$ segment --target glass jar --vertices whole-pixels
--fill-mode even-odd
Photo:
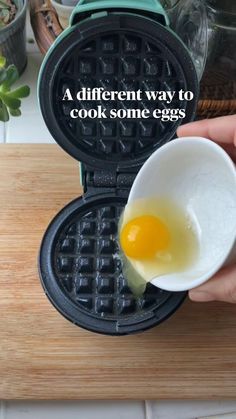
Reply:
[[[207,14],[205,2],[204,0],[161,0],[162,5],[166,11],[170,20],[170,26],[186,45],[194,61],[199,80],[200,80],[203,74],[205,66],[207,55],[208,38],[207,31]]]
[[[181,38],[188,48],[195,64],[199,79],[202,77],[202,91],[201,96],[205,98],[218,99],[235,99],[236,95],[236,0],[160,0],[169,17],[171,27]]]
[[[218,86],[220,85],[225,86],[224,96],[228,99],[236,97],[236,0],[208,0],[207,3],[208,31],[208,54],[205,72],[203,80],[203,84],[209,86]]]

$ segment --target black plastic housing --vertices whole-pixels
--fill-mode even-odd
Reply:
[[[42,242],[39,261],[41,279],[45,292],[53,304],[64,316],[75,324],[94,332],[112,335],[122,335],[140,332],[157,325],[166,319],[178,308],[185,298],[185,293],[172,293],[161,290],[149,284],[144,295],[138,299],[134,297],[128,286],[127,281],[122,272],[122,263],[119,253],[117,230],[119,217],[126,203],[126,197],[119,197],[115,194],[102,194],[88,198],[79,198],[68,205],[57,215],[50,225]]]

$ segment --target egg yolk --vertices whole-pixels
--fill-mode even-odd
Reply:
[[[120,235],[120,242],[122,249],[126,256],[137,260],[148,259],[154,258],[157,252],[161,251],[166,250],[170,242],[170,234],[167,227],[162,220],[157,217],[149,215],[145,215],[133,219],[128,222],[122,229]]]

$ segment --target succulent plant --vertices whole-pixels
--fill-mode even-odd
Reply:
[[[9,24],[13,20],[14,20],[17,10],[15,3],[11,0],[0,0],[0,30]]]
[[[19,87],[12,91],[12,86],[19,78],[19,74],[17,69],[15,65],[6,66],[6,59],[0,55],[0,121],[5,122],[9,121],[9,114],[12,116],[21,116],[21,109],[20,111],[21,104],[21,99],[29,96],[30,92],[29,86],[25,85]]]

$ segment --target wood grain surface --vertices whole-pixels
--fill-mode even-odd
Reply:
[[[173,317],[160,326],[140,335],[124,337],[108,337],[87,332],[66,321],[51,305],[44,294],[39,281],[37,269],[37,255],[42,236],[49,222],[59,209],[81,193],[77,163],[55,145],[10,145],[1,144],[0,149],[0,287],[0,399],[181,399],[197,399],[236,398],[236,306],[216,303],[204,304],[194,304],[187,301]]]

